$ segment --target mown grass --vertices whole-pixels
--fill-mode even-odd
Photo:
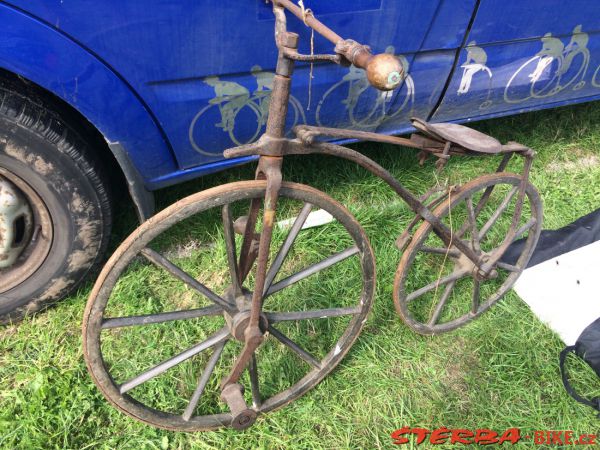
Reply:
[[[17,325],[0,329],[0,448],[117,448],[121,449],[214,448],[393,448],[390,432],[405,425],[433,429],[438,427],[499,430],[518,426],[526,435],[534,430],[572,430],[576,433],[595,433],[599,424],[590,409],[574,402],[563,390],[558,368],[558,354],[563,345],[559,338],[537,319],[513,291],[487,313],[462,329],[432,338],[413,334],[398,318],[392,304],[392,282],[400,256],[393,241],[411,218],[408,210],[382,182],[347,162],[315,157],[286,159],[284,178],[309,184],[330,194],[349,208],[365,229],[376,253],[378,281],[374,308],[361,336],[337,369],[308,394],[283,409],[260,418],[253,428],[241,433],[229,430],[191,434],[168,432],[145,426],[119,413],[107,403],[88,376],[82,356],[80,324],[91,283],[52,309]],[[543,196],[545,228],[558,228],[600,206],[600,107],[595,103],[483,122],[475,126],[503,140],[517,140],[539,151],[531,178]],[[423,194],[436,180],[432,160],[420,168],[413,150],[368,144],[356,146],[396,175],[410,189]],[[197,190],[253,176],[253,168],[248,165],[157,193],[160,208]],[[121,294],[123,311],[128,311],[127,289],[162,289],[174,293],[179,306],[190,307],[196,301],[149,267],[134,273]],[[438,179],[439,183],[461,183],[492,169],[497,160],[453,158]],[[175,353],[180,342],[156,331],[155,344],[140,345],[153,339],[152,333],[128,338],[131,360],[143,359],[143,351],[150,347],[164,357]],[[261,370],[283,379],[297,369],[297,359],[269,350],[271,359]],[[600,395],[600,386],[591,369],[574,361],[575,385],[586,395]],[[190,226],[169,237],[171,252],[198,255],[207,248],[184,244],[190,232],[203,234]],[[128,234],[136,219],[124,204],[115,228],[113,248]],[[154,388],[178,387],[177,382],[187,376],[198,377],[193,365]],[[340,299],[335,283],[322,282],[320,300]],[[311,258],[312,241],[298,247],[299,259]],[[173,328],[169,332],[195,343],[196,336]],[[317,328],[295,330],[300,334],[328,330]],[[531,442],[522,442],[522,448],[532,447]],[[167,400],[157,396],[154,400],[160,404]],[[152,312],[152,301],[143,306]]]

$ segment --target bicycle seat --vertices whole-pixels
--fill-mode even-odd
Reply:
[[[433,139],[440,141],[449,141],[468,150],[481,153],[492,154],[501,153],[506,151],[498,140],[492,137],[473,129],[461,125],[448,123],[442,123],[432,124],[418,118],[411,118],[412,125],[421,132]]]

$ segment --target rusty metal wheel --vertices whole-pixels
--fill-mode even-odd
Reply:
[[[427,221],[418,228],[403,255],[396,273],[393,294],[396,310],[408,326],[418,333],[431,335],[453,330],[485,312],[512,287],[529,261],[540,234],[542,223],[542,208],[539,192],[528,183],[521,217],[515,239],[524,238],[521,252],[515,261],[507,262],[500,259],[489,276],[482,277],[470,260],[454,247],[447,248]],[[493,259],[508,234],[517,200],[520,175],[500,173],[482,176],[466,184],[451,194],[434,212],[454,232],[454,238],[461,239],[479,254]]]
[[[170,206],[143,224],[128,237],[111,257],[94,286],[85,311],[83,326],[84,354],[90,374],[106,398],[121,411],[143,422],[165,429],[195,431],[236,425],[228,408],[220,399],[220,381],[227,375],[240,352],[254,284],[255,269],[239,284],[240,265],[237,261],[245,228],[244,218],[252,200],[264,198],[266,183],[262,181],[245,181],[219,186],[190,196]],[[362,228],[344,207],[315,189],[295,183],[283,183],[280,193],[261,319],[266,338],[257,350],[239,383],[246,387],[244,395],[249,408],[259,415],[290,403],[313,387],[337,365],[353,344],[367,318],[374,294],[375,270],[373,254]],[[302,227],[312,211],[320,216],[327,212],[335,219],[317,227]]]
[[[43,263],[50,251],[53,234],[52,220],[45,204],[36,191],[20,177],[4,168],[0,167],[0,296],[21,283],[33,275]]]

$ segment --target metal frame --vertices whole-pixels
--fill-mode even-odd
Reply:
[[[258,412],[245,404],[240,378],[247,367],[256,382],[255,352],[268,332],[307,362],[320,367],[318,361],[271,326],[278,318],[262,311],[263,299],[297,280],[292,276],[273,285],[274,277],[311,208],[304,208],[290,231],[291,240],[286,240],[269,269],[268,258],[279,195],[283,185],[281,169],[285,155],[314,154],[329,155],[352,161],[387,183],[409,205],[416,217],[399,239],[400,246],[406,244],[413,226],[423,221],[440,237],[448,251],[464,255],[476,279],[491,279],[497,276],[495,268],[499,259],[518,234],[518,228],[534,153],[531,149],[516,143],[501,144],[491,137],[458,125],[441,124],[433,125],[415,119],[413,125],[422,132],[407,139],[368,132],[301,125],[294,129],[296,138],[285,138],[285,126],[295,61],[328,61],[363,68],[371,85],[382,90],[390,90],[402,83],[402,65],[391,55],[372,55],[368,47],[349,39],[343,39],[315,18],[309,10],[303,10],[289,0],[271,0],[275,17],[275,41],[279,51],[265,132],[257,142],[228,149],[223,153],[226,158],[259,156],[255,179],[265,183],[264,198],[252,198],[248,214],[242,222],[233,221],[228,205],[223,205],[222,214],[229,270],[232,282],[224,298],[217,295],[156,252],[146,247],[139,252],[149,260],[213,301],[214,307],[145,316],[102,319],[90,316],[92,309],[97,315],[102,306],[94,307],[94,296],[102,292],[100,303],[108,301],[106,292],[116,280],[103,274],[111,270],[110,264],[105,268],[90,298],[84,320],[84,343],[88,365],[96,363],[99,352],[99,342],[87,343],[86,329],[109,328],[192,318],[224,313],[228,326],[207,340],[123,383],[112,402],[124,401],[120,395],[206,348],[217,346],[207,368],[208,377],[229,334],[245,344],[228,375],[221,380],[221,398],[231,410],[231,426],[241,429],[253,425]],[[403,186],[391,173],[371,159],[354,150],[342,146],[319,141],[324,136],[345,139],[367,140],[404,146],[419,149],[421,160],[432,154],[437,160],[437,168],[441,170],[452,155],[504,155],[496,172],[503,172],[513,155],[518,154],[525,159],[524,169],[519,181],[517,202],[508,233],[492,256],[479,252],[461,237],[465,230],[454,233],[442,222],[440,198],[430,200],[434,190],[419,198]],[[298,52],[298,35],[287,31],[285,10],[289,11],[335,45],[335,55],[303,55]],[[307,276],[357,252],[353,247],[328,258],[295,275]],[[183,417],[184,421],[189,420],[207,381],[203,375]],[[483,193],[479,204],[470,210],[470,224],[495,187],[493,182]],[[251,294],[244,290],[243,283],[256,263],[254,290]],[[353,314],[353,310],[330,309],[318,313],[327,315]],[[124,243],[110,260],[115,264],[128,248]],[[243,235],[240,253],[236,254],[234,232]],[[255,228],[262,208],[262,231],[258,234]],[[294,313],[284,314],[279,320],[294,320]],[[98,385],[104,390],[113,389],[106,380]],[[134,414],[144,420],[147,410]],[[152,220],[144,223],[145,230],[152,227]],[[135,243],[135,234],[127,240]],[[243,304],[234,304],[240,297]],[[118,279],[119,273],[110,276]],[[254,398],[255,384],[252,380]]]
[[[245,274],[256,258],[256,287],[252,298],[251,317],[245,332],[245,345],[229,376],[222,381],[223,393],[230,392],[229,387],[236,384],[254,352],[263,340],[264,332],[260,330],[259,321],[266,276],[268,254],[271,238],[278,194],[282,179],[281,168],[284,156],[294,154],[320,154],[336,156],[354,162],[385,181],[410,207],[417,216],[429,222],[448,248],[454,246],[477,267],[482,277],[492,276],[495,263],[514,239],[519,221],[529,173],[534,154],[532,150],[514,143],[497,151],[510,155],[502,160],[498,172],[505,167],[512,154],[517,153],[525,157],[525,165],[522,181],[519,187],[518,203],[510,230],[495,258],[487,259],[480,256],[462,240],[453,238],[451,230],[422,202],[385,169],[369,158],[355,151],[338,145],[315,141],[320,136],[377,141],[417,148],[424,152],[438,156],[441,168],[450,155],[475,153],[449,140],[438,139],[431,132],[425,139],[416,137],[409,139],[351,130],[309,126],[295,127],[296,139],[285,138],[285,124],[295,61],[332,61],[339,64],[350,63],[371,72],[378,70],[368,47],[351,40],[345,40],[289,0],[272,0],[275,19],[275,39],[279,52],[265,134],[255,143],[228,149],[223,154],[227,158],[255,155],[260,155],[256,178],[267,180],[262,229],[257,253],[251,253],[249,249],[256,223],[257,204],[253,205],[246,227],[240,259],[241,275]],[[318,33],[334,44],[336,53],[332,55],[302,55],[297,52],[298,35],[287,31],[285,10],[289,11]],[[230,393],[222,398],[228,403],[232,397]]]

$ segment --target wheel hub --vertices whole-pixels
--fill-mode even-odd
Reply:
[[[245,341],[244,333],[250,321],[252,293],[250,291],[244,290],[243,294],[235,298],[235,302],[238,312],[233,316],[226,312],[223,313],[228,327],[232,336],[236,339],[241,342]],[[268,321],[266,315],[261,312],[259,316],[259,325],[260,331],[264,334],[268,327]],[[225,298],[230,300],[234,297],[230,294],[231,288],[226,290]]]
[[[461,271],[468,273],[472,273],[473,277],[474,277],[481,281],[493,279],[497,278],[498,274],[497,270],[493,269],[487,274],[480,270],[480,268],[474,263],[464,254],[461,252],[459,257],[455,258],[456,270]],[[491,255],[485,252],[479,251],[478,253],[482,258],[485,263],[491,259]]]
[[[5,292],[19,285],[35,273],[45,260],[49,253],[53,242],[53,226],[49,211],[41,198],[33,188],[25,181],[4,167],[0,167],[0,293]]]
[[[33,217],[30,206],[25,197],[15,185],[0,175],[0,269],[11,267],[23,251],[32,233]]]

